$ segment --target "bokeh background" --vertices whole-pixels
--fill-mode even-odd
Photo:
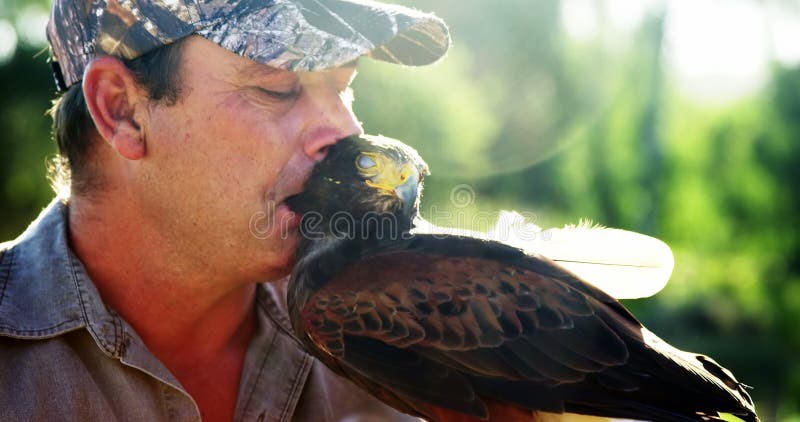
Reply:
[[[425,212],[454,210],[452,189],[466,183],[475,195],[468,207],[456,206],[461,217],[505,209],[525,210],[542,227],[554,227],[588,218],[605,225],[639,231],[665,240],[675,252],[676,267],[669,285],[655,297],[625,302],[651,329],[678,347],[712,355],[752,387],[759,411],[764,421],[800,421],[800,58],[800,3],[796,0],[519,0],[481,1],[408,0],[403,3],[436,12],[450,23],[454,45],[445,61],[424,69],[405,69],[364,60],[355,87],[355,108],[367,131],[400,138],[416,146],[432,166],[423,205]],[[49,4],[47,0],[0,0],[0,239],[13,239],[51,198],[44,164],[55,151],[45,113],[55,92],[46,61],[44,30]],[[463,218],[437,223],[474,227],[475,220]]]

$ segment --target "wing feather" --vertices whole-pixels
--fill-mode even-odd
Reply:
[[[439,351],[425,355],[475,376],[507,376],[551,385],[580,382],[589,374],[611,366],[624,364],[628,353],[624,343],[596,312],[607,312],[604,305],[559,279],[521,266],[477,256],[446,256],[438,254],[399,251],[370,257],[346,267],[313,295],[303,310],[312,337],[324,350],[331,341],[331,330],[344,337],[345,359],[349,361],[347,350],[354,338],[369,338],[400,348],[411,348],[421,354],[425,350]],[[381,277],[374,277],[374,268],[381,268]]]
[[[346,364],[370,379],[388,386],[394,391],[418,401],[455,410],[478,417],[487,417],[487,411],[484,403],[476,394],[470,382],[460,373],[439,362],[424,357],[409,350],[390,346],[383,342],[365,337],[346,337],[347,351],[344,360]]]

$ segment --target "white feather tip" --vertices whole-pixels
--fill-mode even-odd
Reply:
[[[502,211],[495,227],[488,233],[488,237],[520,248],[529,253],[537,253],[558,262],[562,266],[616,298],[625,299],[649,297],[662,290],[670,278],[674,265],[674,259],[671,249],[662,241],[653,237],[630,231],[602,227],[586,221],[559,229],[543,230],[534,224],[526,222],[521,213]]]

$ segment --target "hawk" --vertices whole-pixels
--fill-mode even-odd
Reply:
[[[316,166],[302,192],[289,200],[291,208],[303,215],[297,259],[288,288],[288,302],[292,325],[306,349],[333,370],[397,410],[431,420],[453,420],[454,415],[463,415],[462,420],[507,420],[509,414],[527,412],[533,421],[537,412],[567,413],[668,422],[721,420],[719,412],[730,413],[748,422],[759,421],[750,396],[732,374],[709,357],[676,349],[645,328],[618,300],[546,257],[482,236],[457,235],[437,230],[418,215],[423,178],[429,174],[427,165],[412,147],[388,138],[364,136],[341,139]]]

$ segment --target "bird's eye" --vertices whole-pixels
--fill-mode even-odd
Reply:
[[[356,162],[358,167],[363,170],[371,169],[377,165],[375,161],[370,157],[366,155],[363,154],[358,157],[357,162]]]
[[[405,165],[402,170],[400,176],[400,181],[404,182],[409,176],[411,172],[410,167],[407,165]]]

